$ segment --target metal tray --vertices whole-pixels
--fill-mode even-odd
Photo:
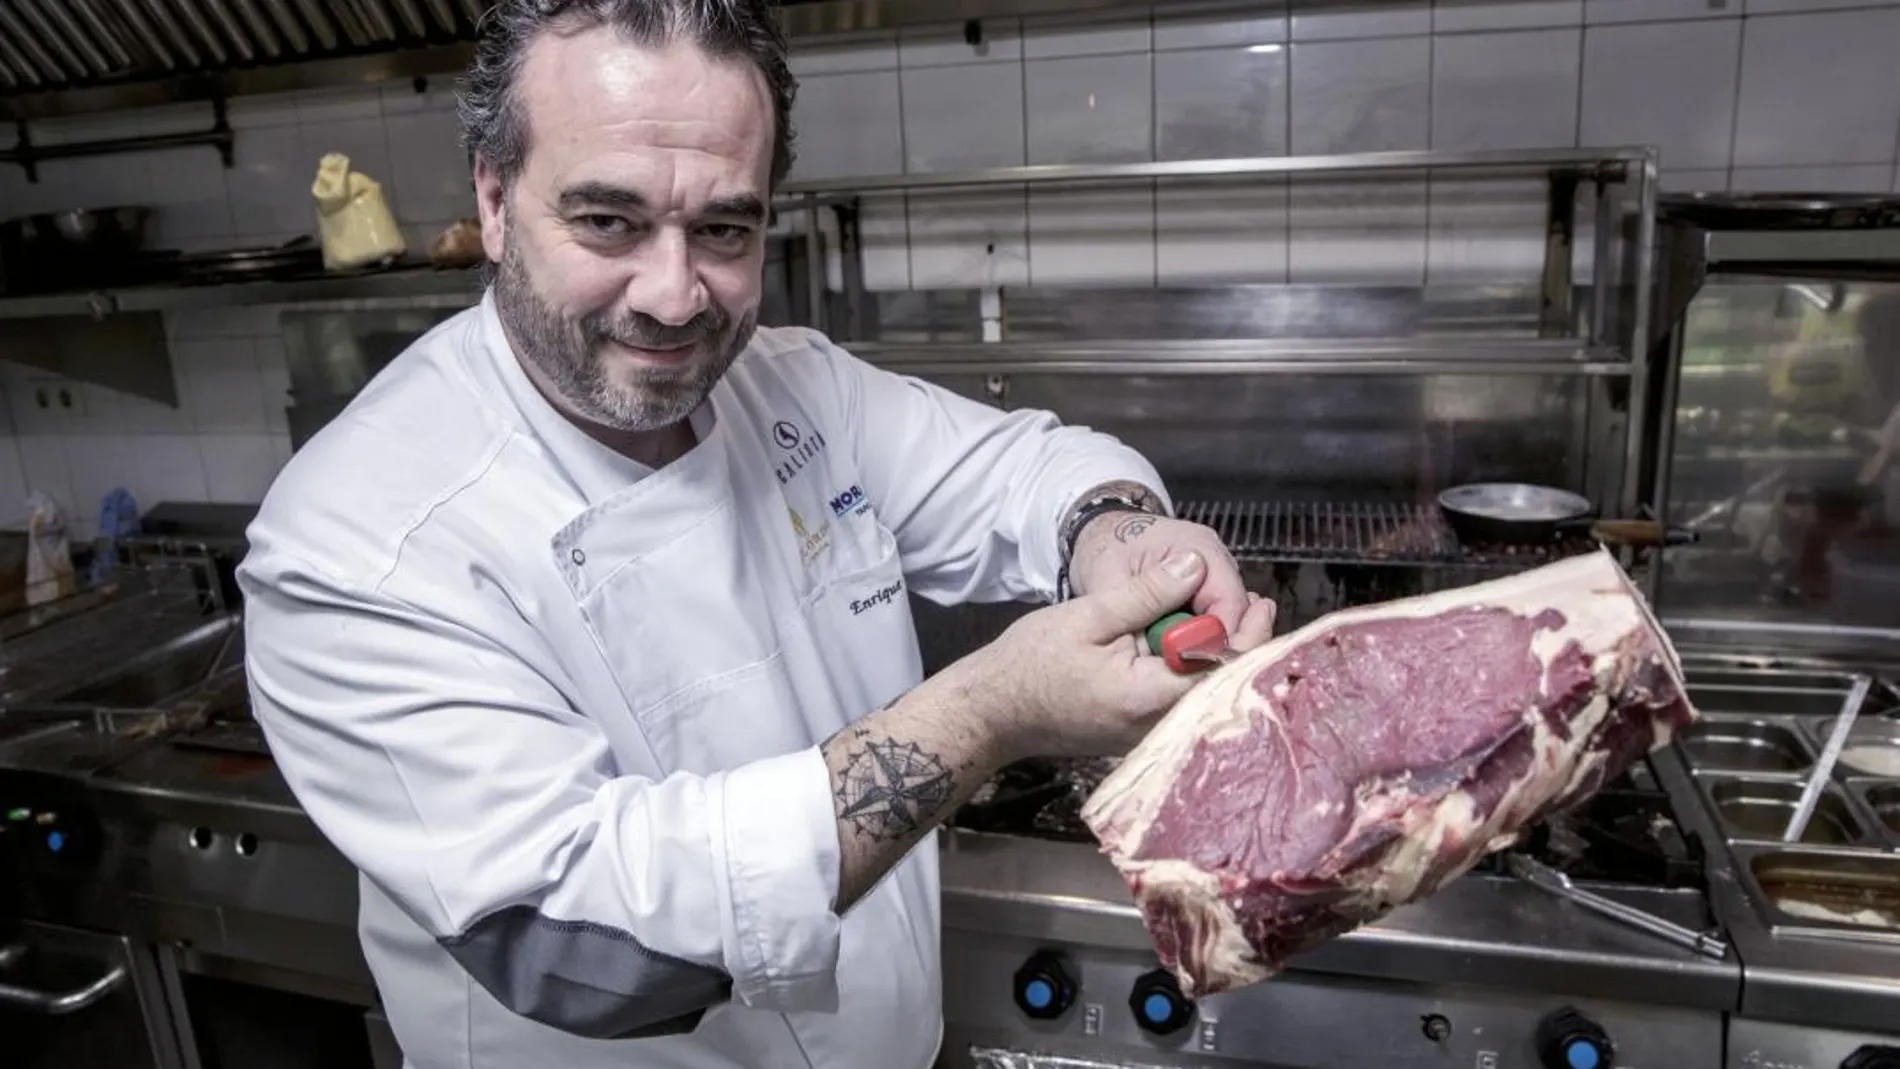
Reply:
[[[1787,683],[1747,682],[1738,674],[1717,684],[1699,680],[1688,687],[1690,701],[1703,715],[1798,716],[1810,715],[1828,717],[1838,714],[1850,684],[1836,682],[1829,677],[1811,676],[1790,677]],[[1866,710],[1882,708],[1882,695],[1870,693]]]
[[[1890,840],[1900,844],[1900,784],[1868,782],[1864,781],[1856,785],[1855,792],[1875,819],[1880,830]]]
[[[1707,713],[1679,737],[1675,745],[1693,777],[1701,801],[1731,847],[1744,844],[1780,846],[1780,832],[1795,805],[1833,717],[1804,715],[1787,716]],[[1801,844],[1868,854],[1900,856],[1900,779],[1864,776],[1838,763]],[[1870,726],[1885,727],[1885,722],[1870,722]]]
[[[1774,934],[1822,937],[1900,944],[1900,856],[1851,850],[1760,844],[1733,845],[1737,873],[1762,919]],[[1815,914],[1815,907],[1828,910],[1833,916]],[[1810,909],[1791,908],[1791,903],[1805,903]]]
[[[1680,745],[1692,768],[1699,771],[1759,774],[1799,773],[1810,767],[1813,760],[1812,750],[1797,730],[1789,726],[1751,717],[1706,716],[1680,733]]]
[[[1726,836],[1733,841],[1778,842],[1805,788],[1801,781],[1738,777],[1704,779],[1702,786]],[[1834,847],[1885,847],[1885,840],[1873,827],[1873,822],[1840,786],[1831,783],[1819,800],[1805,830],[1801,844]]]
[[[1864,715],[1851,729],[1837,763],[1840,776],[1889,780],[1900,784],[1900,722],[1882,717],[1868,718]],[[1828,718],[1803,718],[1802,729],[1807,740],[1818,751],[1824,746],[1831,724]]]

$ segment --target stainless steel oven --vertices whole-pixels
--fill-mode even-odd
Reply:
[[[0,948],[0,1060],[12,1069],[90,1069],[187,1069],[165,996],[165,983],[159,963],[149,950],[123,936],[28,921],[17,924]]]

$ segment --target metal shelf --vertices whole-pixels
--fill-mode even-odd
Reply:
[[[1812,277],[1817,265],[1855,265],[1871,271],[1884,271],[1883,277],[1900,277],[1900,229],[1775,231],[1705,231],[1700,236],[1708,271],[1744,274],[1776,267],[1792,267],[1804,277]]]
[[[840,341],[852,354],[879,366],[912,375],[1107,374],[1226,375],[1272,373],[1295,374],[1414,374],[1418,373],[1628,376],[1632,368],[1626,356],[1612,347],[1591,347],[1574,339],[1429,337],[1398,339],[1279,338],[1230,340],[924,342],[910,343]]]
[[[480,299],[479,276],[475,270],[420,266],[287,281],[136,286],[80,292],[0,297],[0,319],[47,318],[78,315],[98,317],[110,314],[240,306],[359,300],[403,300],[428,297],[465,297],[471,306]]]
[[[971,171],[896,174],[807,180],[788,183],[780,191],[788,199],[821,194],[862,194],[1052,184],[1119,183],[1160,179],[1207,179],[1311,175],[1335,177],[1444,171],[1534,174],[1565,173],[1611,181],[1632,181],[1656,166],[1656,152],[1639,146],[1614,148],[1481,151],[1413,150],[1324,155],[1202,159],[1137,163],[1023,165]]]

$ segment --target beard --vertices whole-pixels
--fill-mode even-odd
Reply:
[[[497,311],[518,350],[580,417],[614,430],[630,432],[656,431],[684,421],[701,404],[750,341],[756,329],[756,310],[736,320],[716,303],[684,324],[669,325],[638,311],[568,316],[542,299],[535,291],[513,235],[508,233],[494,284]],[[691,345],[695,358],[674,367],[633,367],[619,382],[608,374],[603,351],[609,342],[635,348],[662,350]]]

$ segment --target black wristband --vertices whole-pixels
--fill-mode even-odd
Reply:
[[[1069,567],[1079,536],[1091,521],[1103,515],[1116,512],[1128,512],[1146,515],[1161,515],[1159,511],[1125,495],[1110,493],[1091,499],[1072,514],[1059,536],[1059,568],[1056,587],[1056,602],[1063,602],[1070,598]]]

